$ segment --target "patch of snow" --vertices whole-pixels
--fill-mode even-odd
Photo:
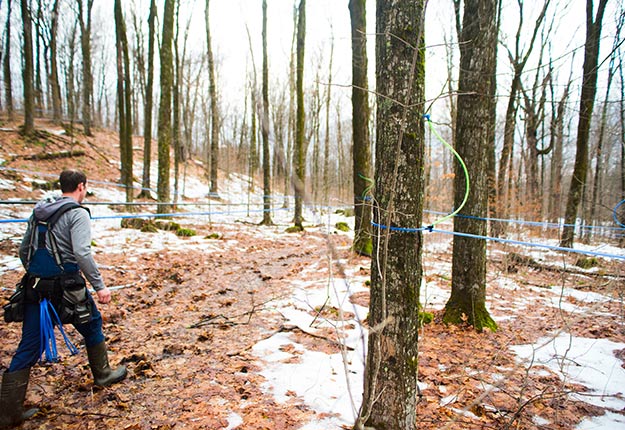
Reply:
[[[0,179],[0,189],[9,190],[13,190],[15,187],[13,181],[2,179]]]
[[[611,412],[606,412],[605,414],[600,416],[586,418],[574,428],[577,430],[612,430],[625,429],[625,416]]]
[[[315,411],[334,415],[324,420],[324,428],[335,428],[340,425],[353,424],[357,415],[357,409],[361,402],[362,384],[362,375],[364,371],[364,364],[358,356],[358,352],[346,352],[346,360],[344,364],[342,354],[331,354],[306,350],[291,339],[288,333],[279,333],[256,344],[251,350],[268,363],[260,373],[268,380],[263,389],[271,392],[278,402],[286,402],[293,392]],[[281,351],[286,345],[294,345],[297,355]],[[319,421],[301,428],[319,428]],[[295,358],[292,363],[289,358]]]
[[[564,288],[552,286],[551,291],[558,295],[562,294],[560,295],[567,297],[571,297],[578,301],[585,303],[601,303],[608,302],[612,300],[610,297],[597,293],[588,291],[583,291],[572,288]]]
[[[227,417],[228,422],[228,426],[224,429],[227,430],[233,430],[244,422],[241,416],[233,412]]]
[[[549,424],[550,422],[550,421],[541,417],[536,415],[532,417],[532,421],[535,425],[540,426],[545,426]]]
[[[449,292],[441,288],[432,282],[426,282],[424,281],[420,289],[420,303],[423,305],[424,309],[431,307],[435,309],[442,309],[445,305],[449,297]]]
[[[540,338],[535,345],[519,345],[510,347],[521,360],[545,366],[565,380],[572,380],[590,389],[589,396],[579,392],[574,397],[585,402],[602,407],[618,410],[625,408],[625,399],[622,394],[625,386],[625,369],[621,366],[623,362],[614,355],[614,351],[625,349],[625,344],[613,342],[606,339],[591,339],[572,336],[564,332],[554,338]]]
[[[450,405],[454,403],[458,400],[458,393],[457,393],[455,394],[454,394],[441,398],[440,403],[439,401],[440,406],[446,406]]]

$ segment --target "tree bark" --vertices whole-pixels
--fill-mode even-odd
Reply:
[[[32,33],[32,18],[28,0],[20,0],[23,26],[23,85],[24,107],[24,121],[23,132],[24,136],[28,137],[34,135],[34,103],[35,101],[33,75],[33,56]]]
[[[62,119],[62,107],[61,90],[59,82],[57,61],[58,55],[57,41],[60,1],[61,0],[55,0],[52,11],[50,30],[50,83],[52,96],[53,122],[60,123]]]
[[[130,203],[133,199],[133,164],[132,129],[132,117],[131,94],[132,90],[130,78],[131,73],[129,63],[128,43],[126,33],[126,28],[122,11],[121,0],[115,0],[114,5],[114,12],[116,35],[117,90],[119,117],[119,132],[120,148],[121,170],[121,182],[125,187],[126,201]]]
[[[86,12],[84,9],[83,0],[78,0],[79,21],[81,29],[80,41],[81,41],[82,62],[83,84],[83,89],[82,94],[83,98],[82,111],[82,118],[84,133],[88,136],[92,136],[92,120],[91,115],[92,113],[91,102],[93,91],[93,78],[91,64],[91,14],[94,0],[87,0]]]
[[[142,190],[139,196],[150,196],[151,178],[150,172],[151,166],[152,130],[153,98],[154,72],[154,50],[155,28],[155,23],[157,12],[156,4],[155,0],[150,0],[150,10],[148,18],[148,59],[147,70],[146,89],[144,111],[144,132],[143,161]]]
[[[35,114],[40,117],[43,116],[46,108],[45,105],[41,67],[41,60],[44,59],[44,63],[47,64],[45,60],[48,56],[47,48],[44,43],[43,52],[41,45],[44,39],[42,27],[43,27],[43,21],[42,2],[39,0],[37,3],[37,8],[36,17],[32,19],[32,23],[34,26],[34,41],[34,88]]]
[[[298,11],[296,61],[296,129],[293,161],[294,165],[295,206],[294,217],[294,227],[303,231],[303,203],[305,191],[305,169],[306,155],[304,150],[305,146],[305,114],[303,85],[304,67],[305,34],[306,28],[306,0],[300,0]]]
[[[173,92],[172,108],[173,112],[172,125],[172,139],[174,154],[174,184],[173,191],[174,191],[173,200],[174,204],[178,202],[180,189],[180,166],[183,156],[182,157],[181,130],[180,105],[181,101],[180,96],[181,92],[184,56],[185,49],[183,49],[183,55],[181,60],[179,53],[179,40],[180,30],[179,26],[180,8],[180,2],[178,2],[175,9],[174,17],[174,27],[175,25],[173,44],[173,84],[172,88]],[[186,37],[184,42],[186,46]]]
[[[5,107],[7,111],[8,120],[13,121],[13,95],[12,88],[11,67],[10,63],[11,55],[11,21],[12,1],[7,1],[7,19],[5,29],[4,51],[3,64],[4,85],[5,95]]]
[[[365,372],[363,403],[355,429],[374,428],[378,430],[416,430],[419,294],[422,272],[421,260],[422,236],[420,231],[390,230],[394,227],[421,228],[424,196],[424,161],[425,133],[423,120],[425,76],[425,45],[423,37],[423,25],[425,13],[425,1],[403,0],[382,0],[377,2],[376,31],[376,87],[378,93],[376,127],[375,207],[373,212],[375,224],[387,226],[379,230],[380,240],[374,241],[373,253],[380,257],[372,259],[370,304],[368,322],[370,327]]]
[[[219,142],[219,136],[220,124],[219,111],[215,73],[215,67],[212,48],[209,19],[209,0],[206,0],[205,16],[206,24],[207,49],[209,81],[209,90],[211,105],[211,124],[210,163],[210,193],[216,195],[218,194]]]
[[[487,174],[488,152],[493,136],[490,130],[493,121],[492,108],[495,94],[492,82],[496,73],[497,15],[498,11],[497,0],[467,0],[465,4],[460,41],[460,66],[458,108],[456,124],[457,134],[456,148],[469,170],[469,196],[461,213],[469,217],[454,217],[454,231],[458,233],[485,236],[487,232],[488,197]],[[452,265],[452,293],[445,307],[444,322],[458,324],[466,321],[479,331],[488,328],[495,331],[496,327],[485,306],[486,292],[486,239],[454,235]],[[465,173],[458,162],[455,162],[454,207],[459,208],[466,196]]]
[[[349,7],[351,22],[352,50],[352,116],[353,138],[353,190],[355,221],[354,240],[352,247],[354,251],[360,254],[371,256],[372,249],[371,226],[371,171],[371,150],[369,128],[368,79],[367,80],[368,60],[366,46],[366,0],[350,0]]]
[[[160,54],[160,60],[161,66],[160,77],[161,95],[159,108],[158,131],[158,178],[157,193],[159,202],[169,202],[170,198],[170,150],[172,143],[172,97],[173,75],[173,59],[172,48],[174,21],[174,13],[176,0],[165,0],[165,6],[163,19],[162,40]],[[170,205],[159,205],[159,213],[165,213],[170,212]]]
[[[263,153],[263,186],[264,191],[263,202],[263,216],[262,225],[272,225],[271,212],[271,169],[269,145],[269,111],[268,82],[268,67],[267,44],[267,0],[263,0],[262,5],[263,14],[262,19],[263,66],[262,73],[262,96],[263,100],[262,125]]]
[[[560,245],[569,248],[573,246],[575,231],[576,218],[586,181],[588,166],[588,147],[590,127],[596,92],[598,68],[598,62],[603,15],[607,4],[607,0],[600,0],[595,17],[593,19],[593,0],[586,0],[586,37],[582,87],[578,125],[575,164],[568,195],[565,216],[565,225],[563,229]]]

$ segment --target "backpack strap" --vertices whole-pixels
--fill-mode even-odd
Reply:
[[[67,212],[74,209],[79,208],[85,209],[89,214],[91,216],[89,209],[75,202],[71,201],[70,202],[61,206],[49,217],[45,220],[41,220],[34,216],[33,217],[34,224],[33,224],[32,228],[30,244],[27,257],[27,261],[30,263],[35,249],[45,249],[47,238],[49,238],[50,245],[55,262],[63,271],[63,264],[55,237],[51,233],[52,229],[61,216]],[[37,248],[33,246],[36,240],[37,244]]]

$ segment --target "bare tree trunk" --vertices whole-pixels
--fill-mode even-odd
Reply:
[[[209,20],[209,0],[206,0],[205,16],[206,26],[208,66],[209,80],[209,91],[211,103],[211,141],[210,150],[211,154],[210,173],[210,193],[218,195],[218,178],[219,156],[219,134],[220,124],[218,100],[215,73],[215,66],[213,56]]]
[[[52,97],[53,119],[54,122],[60,123],[62,119],[62,107],[61,92],[58,74],[58,55],[57,40],[60,0],[55,0],[52,11],[50,30],[50,81]]]
[[[13,121],[13,94],[12,89],[11,66],[10,64],[11,60],[11,21],[12,1],[7,1],[7,18],[5,29],[4,50],[3,67],[5,98],[5,104],[9,121]]]
[[[366,0],[350,0],[349,6],[351,21],[352,53],[352,101],[353,155],[353,192],[355,221],[354,240],[352,248],[355,252],[364,255],[372,256],[371,221],[371,173],[372,167],[370,138],[369,133],[369,122],[368,81],[367,77],[368,61],[366,46]]]
[[[593,19],[593,0],[587,0],[586,7],[586,36],[583,80],[578,125],[576,159],[567,201],[565,217],[565,225],[562,232],[561,246],[569,248],[573,246],[576,218],[586,180],[588,165],[588,146],[590,127],[596,92],[598,61],[603,16],[608,0],[600,0],[594,20]]]
[[[33,57],[32,34],[32,18],[28,0],[20,0],[22,16],[23,30],[23,84],[24,106],[24,123],[23,132],[24,136],[28,137],[33,135],[35,130],[34,125],[34,103],[35,101],[33,75]]]
[[[269,142],[269,108],[268,85],[268,68],[267,45],[267,1],[263,0],[262,5],[263,14],[262,19],[263,69],[262,67],[262,95],[263,101],[262,124],[263,156],[263,188],[264,192],[263,201],[263,216],[262,225],[273,225],[271,217],[271,172]]]
[[[69,37],[67,49],[67,60],[65,81],[66,89],[66,96],[67,112],[70,122],[70,128],[72,135],[74,132],[74,122],[76,115],[76,102],[75,79],[75,65],[74,61],[75,57],[76,47],[77,21],[72,27]]]
[[[177,203],[179,198],[180,186],[180,164],[182,160],[182,153],[180,131],[180,96],[182,77],[182,64],[184,61],[184,53],[182,61],[179,55],[179,39],[180,31],[179,27],[180,7],[180,1],[176,5],[174,25],[175,27],[173,45],[174,54],[173,65],[173,102],[172,106],[173,112],[172,126],[174,157],[174,190],[173,202]]]
[[[312,125],[309,129],[309,137],[304,139],[304,152],[307,153],[307,147],[311,142],[313,145],[312,156],[311,189],[312,200],[313,204],[318,204],[318,199],[320,168],[319,162],[320,160],[320,113],[322,105],[320,91],[320,64],[319,62],[314,81],[314,89],[312,95],[309,100],[310,104],[309,113],[310,113],[308,122]]]
[[[287,150],[285,162],[285,166],[286,174],[284,184],[284,190],[285,197],[283,207],[287,208],[289,204],[288,197],[289,184],[295,184],[295,158],[294,160],[296,128],[297,127],[296,114],[296,73],[297,68],[296,61],[297,32],[298,24],[298,13],[297,0],[293,0],[293,27],[291,48],[290,52],[289,73],[289,106],[288,113]]]
[[[151,167],[152,129],[153,101],[154,69],[154,55],[155,23],[157,12],[156,4],[155,0],[150,0],[150,10],[148,18],[148,59],[145,96],[144,115],[144,132],[143,161],[142,190],[139,197],[150,197],[151,177],[150,171]]]
[[[119,117],[119,132],[120,148],[121,170],[121,182],[125,186],[126,196],[126,201],[130,203],[133,199],[133,178],[132,129],[131,88],[128,43],[126,33],[126,28],[122,11],[121,0],[115,0],[114,5],[114,11],[116,34],[116,47],[117,53],[116,57],[117,65],[117,90]]]
[[[556,102],[552,81],[551,83],[552,115],[550,130],[553,149],[551,160],[550,179],[549,217],[551,222],[558,222],[562,215],[561,211],[562,201],[562,186],[561,182],[563,165],[564,118],[566,113],[565,111],[571,83],[570,77],[568,83],[559,101]]]
[[[544,147],[540,147],[542,140],[539,133],[541,124],[543,124],[546,99],[546,88],[551,78],[549,73],[546,74],[541,82],[539,82],[539,75],[542,68],[542,60],[536,68],[536,73],[534,82],[532,86],[531,94],[528,95],[524,88],[521,88],[524,97],[525,129],[525,137],[527,149],[527,159],[526,157],[528,192],[526,200],[527,208],[527,214],[535,218],[540,218],[541,211],[541,196],[539,182],[539,175],[538,162],[540,156],[548,154],[552,149],[551,145]],[[541,92],[540,96],[536,93],[539,89]],[[541,61],[542,59],[542,49],[541,51]]]
[[[333,65],[334,47],[334,37],[332,34],[331,41],[330,58],[329,62],[328,77],[328,82],[326,96],[325,134],[323,164],[323,177],[322,181],[323,195],[323,201],[324,205],[329,206],[329,169],[330,147],[330,117],[331,95],[333,70],[332,69]]]
[[[602,179],[603,177],[601,173],[604,168],[603,163],[603,146],[607,117],[607,110],[609,102],[609,97],[612,83],[615,71],[615,62],[618,51],[618,45],[620,42],[620,35],[624,22],[625,14],[621,14],[620,18],[617,25],[616,33],[614,37],[613,48],[610,58],[606,88],[606,91],[601,113],[600,126],[595,158],[595,172],[592,190],[592,198],[590,210],[589,225],[594,225],[597,221],[596,217],[597,207],[599,200],[599,192],[602,188]],[[586,240],[590,241],[592,237],[592,229],[588,229]]]
[[[165,6],[163,20],[162,40],[160,54],[161,69],[160,74],[161,96],[160,101],[158,127],[159,132],[158,137],[158,180],[157,193],[159,202],[169,202],[170,198],[170,150],[172,143],[172,121],[171,117],[172,111],[173,64],[172,46],[174,23],[174,13],[176,0],[165,0]],[[169,212],[171,208],[167,205],[159,205],[159,213],[165,213]]]
[[[296,127],[294,151],[294,166],[293,170],[295,174],[294,180],[295,190],[295,202],[294,227],[299,230],[303,230],[303,203],[305,191],[305,162],[306,158],[305,147],[305,114],[303,85],[304,67],[305,34],[306,30],[306,0],[300,0],[298,12],[296,61],[296,96],[297,104]]]
[[[619,76],[621,79],[621,98],[619,106],[621,125],[621,163],[619,171],[620,181],[621,200],[625,200],[625,79],[623,75],[623,56],[619,54],[619,64],[618,68],[619,72]],[[625,247],[625,236],[621,236],[620,245]],[[619,221],[621,224],[625,224],[625,217],[621,217]]]
[[[357,430],[370,429],[413,430],[417,428],[416,404],[417,400],[418,336],[419,295],[422,273],[422,235],[421,231],[424,196],[424,173],[425,132],[423,120],[425,83],[425,44],[423,36],[426,1],[402,0],[383,0],[377,2],[376,31],[376,87],[379,94],[377,109],[374,219],[376,224],[385,226],[379,230],[379,240],[374,241],[371,277],[368,347],[365,369],[363,403],[355,426]],[[401,105],[382,98],[391,94]],[[394,227],[417,229],[414,231],[390,230]]]
[[[486,218],[488,211],[487,167],[490,139],[494,137],[491,130],[493,120],[492,105],[495,101],[494,86],[491,81],[496,75],[496,49],[498,30],[498,0],[469,0],[465,2],[462,28],[459,39],[461,57],[460,64],[458,107],[456,124],[457,134],[456,149],[468,167],[469,191],[465,183],[465,173],[458,162],[455,163],[454,194],[454,207],[460,208],[468,191],[468,197],[461,213],[469,216],[454,218],[454,234],[452,265],[452,293],[445,307],[444,322],[461,325],[465,320],[478,331],[488,328],[494,331],[497,326],[486,308],[486,240],[482,238],[468,237],[463,234],[486,236],[487,230]]]
[[[86,12],[84,9],[83,0],[78,0],[79,22],[81,29],[81,34],[80,38],[81,42],[83,83],[83,92],[82,119],[85,136],[92,136],[91,126],[92,128],[91,109],[91,101],[93,90],[93,80],[91,64],[91,14],[94,0],[87,0]]]
[[[35,33],[34,38],[34,46],[35,50],[34,55],[34,88],[35,110],[35,114],[38,116],[44,116],[45,108],[44,92],[43,90],[41,66],[41,59],[44,58],[44,64],[46,58],[48,58],[47,48],[44,44],[43,54],[41,44],[43,41],[43,29],[42,31],[43,21],[42,2],[39,0],[37,3],[37,12],[36,17],[33,21]]]

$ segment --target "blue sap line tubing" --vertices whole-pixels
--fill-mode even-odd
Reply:
[[[115,206],[162,206],[166,205],[173,206],[247,206],[247,203],[231,203],[209,202],[153,202],[115,202],[93,201],[85,201],[82,203],[86,206],[96,205]],[[40,200],[0,200],[0,205],[36,205]],[[254,205],[262,206],[262,202],[258,203],[254,203]]]
[[[620,202],[614,207],[613,212],[613,218],[616,223],[620,226],[624,228],[625,228],[625,224],[624,224],[618,219],[617,214],[618,209],[624,204],[625,204],[625,200],[623,200]]]
[[[288,211],[290,208],[277,208],[266,210],[262,209],[249,211],[245,210],[233,211],[194,212],[179,212],[160,214],[143,214],[121,215],[99,216],[93,216],[92,220],[115,219],[149,218],[166,217],[175,217],[196,216],[219,215],[223,215],[252,212],[253,213],[261,213],[267,211],[275,212],[276,211]],[[13,223],[28,222],[28,218],[22,219],[0,219],[0,223]]]
[[[551,250],[568,252],[610,258],[620,259],[625,260],[625,256],[591,251],[582,250],[544,244],[519,241],[515,240],[491,237],[478,235],[467,233],[435,229],[431,226],[416,228],[395,227],[391,226],[389,230],[408,233],[414,233],[422,231],[428,231],[434,233],[450,234],[459,236],[493,241],[503,243],[533,247],[539,247]],[[381,229],[386,229],[390,227],[372,222],[372,225]]]
[[[594,226],[579,224],[570,224],[534,221],[530,221],[515,219],[509,219],[493,218],[472,216],[470,215],[457,214],[456,217],[460,217],[479,220],[505,222],[509,223],[533,226],[547,228],[556,228],[558,229],[565,226],[576,227],[586,229],[591,229],[614,230],[619,231],[624,229],[622,227],[604,226]],[[424,210],[424,212],[437,215],[444,214],[444,212]]]

